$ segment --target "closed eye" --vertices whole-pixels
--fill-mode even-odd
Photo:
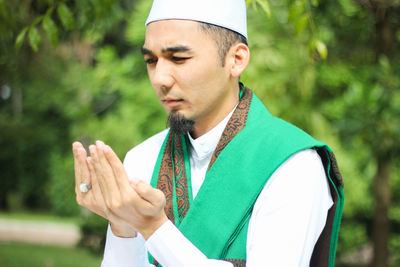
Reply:
[[[145,59],[145,63],[149,65],[152,64],[156,63],[157,62],[157,58],[148,58],[150,59]]]
[[[171,60],[178,63],[182,63],[187,60],[191,58],[189,57],[179,57],[173,56],[172,55]]]

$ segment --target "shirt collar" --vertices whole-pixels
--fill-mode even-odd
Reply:
[[[192,138],[190,134],[188,134],[192,149],[191,150],[191,156],[197,159],[203,159],[211,154],[215,149],[224,130],[229,120],[233,113],[236,108],[236,105],[231,112],[217,125],[212,129],[206,133],[199,137],[195,139]]]

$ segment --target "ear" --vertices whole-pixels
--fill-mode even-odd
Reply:
[[[246,68],[248,66],[250,58],[250,51],[247,45],[246,44],[237,42],[231,47],[228,53],[228,57],[227,57],[229,61],[231,75],[234,77],[239,77]]]

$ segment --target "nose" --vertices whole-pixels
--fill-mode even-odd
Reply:
[[[174,80],[172,70],[170,65],[168,61],[161,58],[159,58],[154,69],[153,70],[150,76],[152,83],[155,88],[160,89],[164,91],[168,90],[173,86],[174,82]],[[167,92],[162,92],[165,93]]]

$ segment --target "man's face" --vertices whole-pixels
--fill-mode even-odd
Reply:
[[[220,122],[234,106],[232,99],[237,99],[232,95],[236,93],[232,88],[232,78],[230,74],[229,65],[222,66],[217,50],[216,44],[210,35],[201,31],[197,22],[185,20],[163,20],[150,23],[146,28],[145,43],[143,47],[144,58],[147,64],[147,68],[150,81],[161,103],[168,114],[173,112],[195,121],[195,127],[200,124],[205,125]]]

